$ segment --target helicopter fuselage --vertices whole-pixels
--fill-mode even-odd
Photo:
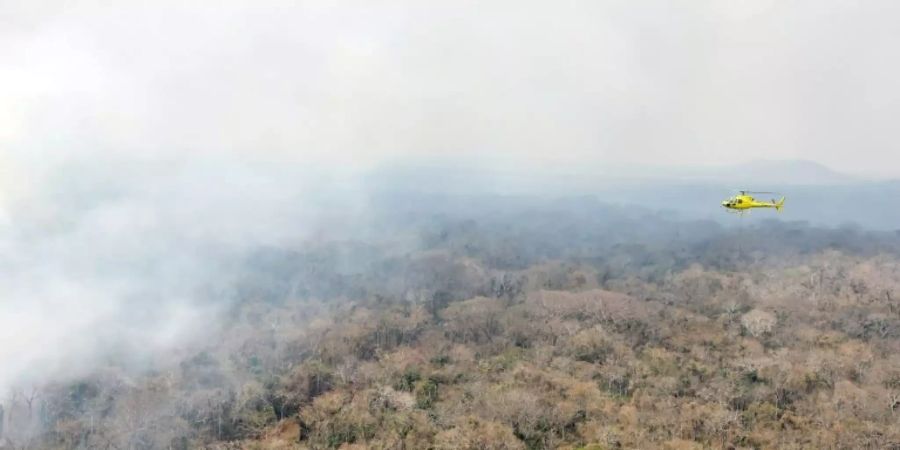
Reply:
[[[722,206],[734,210],[743,211],[755,208],[774,208],[780,212],[784,202],[784,198],[778,201],[773,200],[770,202],[756,200],[752,196],[744,194],[735,196],[722,202]]]

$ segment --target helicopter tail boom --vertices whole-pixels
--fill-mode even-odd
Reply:
[[[774,202],[774,206],[777,212],[781,212],[784,204],[785,198],[786,197],[781,197],[780,201]]]

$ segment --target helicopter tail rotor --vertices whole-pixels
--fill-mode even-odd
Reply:
[[[773,201],[775,208],[777,212],[781,212],[784,204],[785,199],[786,198],[782,196],[780,200],[776,202]]]

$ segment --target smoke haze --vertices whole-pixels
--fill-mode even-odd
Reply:
[[[375,219],[391,215],[371,202],[378,193],[396,188],[449,193],[472,178],[448,176],[453,166],[485,171],[483,191],[498,190],[497,174],[531,173],[535,178],[516,177],[516,185],[539,191],[538,176],[605,173],[622,165],[680,167],[731,165],[759,159],[799,159],[816,161],[861,178],[900,176],[896,118],[900,112],[899,62],[890,56],[900,43],[900,3],[886,1],[692,2],[690,6],[664,1],[544,2],[219,2],[0,2],[0,297],[0,389],[77,376],[114,357],[127,368],[151,368],[167,352],[211,334],[230,300],[246,254],[259,247],[298,247],[309,240],[379,237]],[[438,168],[411,181],[389,171],[403,165]],[[876,223],[883,229],[894,223],[892,215]]]
[[[888,56],[900,37],[893,20],[900,11],[893,2],[698,2],[688,8],[666,2],[567,2],[551,5],[539,2],[449,3],[390,2],[379,4],[308,2],[224,2],[212,8],[203,2],[140,3],[136,2],[5,2],[2,11],[0,94],[3,148],[40,165],[77,156],[98,160],[113,154],[130,158],[191,157],[204,154],[358,167],[402,159],[449,160],[514,167],[573,167],[627,162],[684,165],[734,163],[754,159],[810,159],[853,173],[896,176],[895,129],[889,119],[898,113],[897,66]]]

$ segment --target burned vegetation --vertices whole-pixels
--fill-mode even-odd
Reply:
[[[111,359],[87,375],[20,386],[3,396],[0,447],[64,449],[324,449],[347,448],[422,449],[483,449],[900,448],[900,234],[853,228],[823,229],[804,224],[773,221],[739,229],[708,222],[679,221],[647,212],[630,212],[581,199],[533,205],[512,200],[500,206],[395,209],[376,220],[366,239],[350,237],[320,240],[288,248],[261,248],[241,256],[239,275],[207,290],[221,294],[226,307],[209,321],[219,324],[208,337],[178,347],[139,370]]]

